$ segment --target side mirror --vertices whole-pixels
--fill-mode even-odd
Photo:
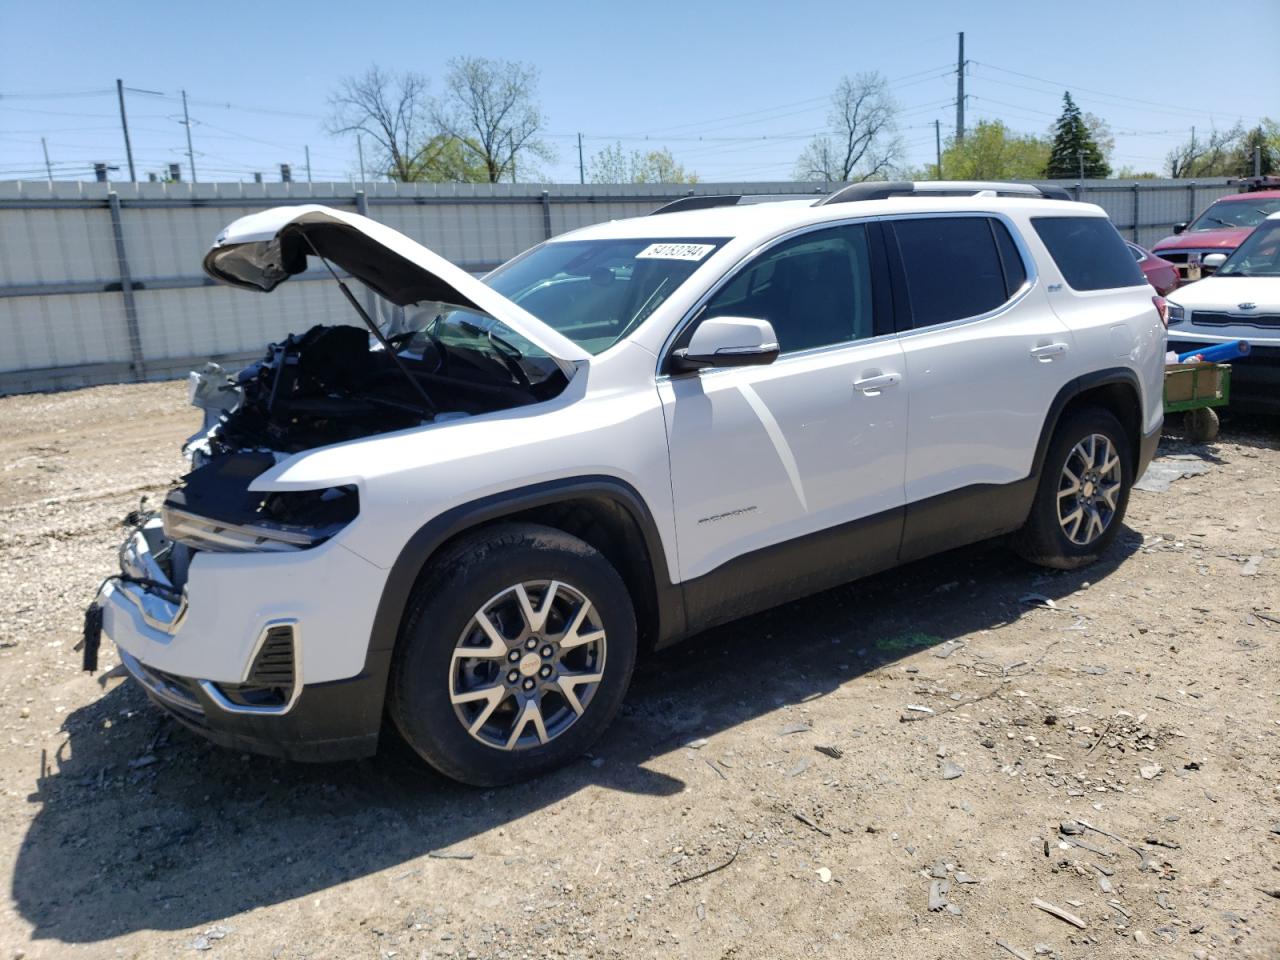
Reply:
[[[1182,234],[1187,228],[1189,224],[1186,222],[1181,222],[1173,225],[1173,232],[1176,236]]]
[[[688,372],[707,367],[731,367],[770,364],[779,356],[780,348],[771,324],[767,320],[727,317],[715,317],[703,321],[696,329],[687,348],[675,351],[673,357],[677,370]]]
[[[1226,261],[1227,255],[1223,253],[1213,253],[1202,256],[1202,266],[1217,269]]]

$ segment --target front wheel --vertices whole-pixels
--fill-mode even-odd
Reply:
[[[534,524],[512,523],[483,529],[462,539],[436,563],[413,596],[393,664],[388,700],[391,719],[409,745],[442,774],[476,786],[496,786],[538,775],[576,758],[595,741],[619,710],[635,663],[637,643],[634,609],[626,587],[612,565],[590,545],[562,531]]]
[[[1018,553],[1031,562],[1059,569],[1074,569],[1094,562],[1114,541],[1122,522],[1133,481],[1132,445],[1123,426],[1113,414],[1101,408],[1090,408],[1073,413],[1058,426],[1048,449],[1030,516],[1012,542]]]

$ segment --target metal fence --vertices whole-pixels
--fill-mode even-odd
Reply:
[[[698,184],[693,189],[668,185],[452,185],[383,183],[139,184],[0,182],[0,394],[179,376],[210,357],[233,363],[259,355],[267,342],[314,324],[348,320],[345,304],[323,285],[296,281],[323,278],[324,273],[304,274],[266,298],[214,285],[199,269],[211,239],[232,219],[277,205],[317,202],[362,212],[409,235],[468,270],[484,272],[543,239],[596,222],[646,214],[663,202],[691,194],[812,194],[828,192],[835,185],[785,182]],[[1216,198],[1235,191],[1225,180],[1185,181],[1058,181],[1080,199],[1101,205],[1124,234],[1148,246]]]

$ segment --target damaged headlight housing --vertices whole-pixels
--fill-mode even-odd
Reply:
[[[321,490],[278,492],[264,495],[253,511],[237,516],[214,516],[193,512],[171,495],[165,502],[162,513],[165,535],[196,550],[216,552],[285,552],[312,548],[329,539],[354,519],[358,512],[358,492],[354,486],[339,486]]]

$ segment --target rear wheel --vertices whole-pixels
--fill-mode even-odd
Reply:
[[[521,523],[489,527],[463,539],[443,556],[414,594],[393,665],[389,699],[390,717],[403,737],[418,754],[447,776],[472,785],[493,786],[528,778],[568,762],[588,748],[617,714],[637,656],[635,615],[628,591],[617,573],[599,552],[581,540],[553,528]]]
[[[1116,538],[1124,515],[1133,479],[1132,447],[1126,432],[1116,417],[1102,408],[1090,408],[1070,414],[1058,427],[1049,446],[1031,513],[1025,526],[1014,538],[1014,549],[1031,562],[1060,569],[1073,569],[1095,561]]]

